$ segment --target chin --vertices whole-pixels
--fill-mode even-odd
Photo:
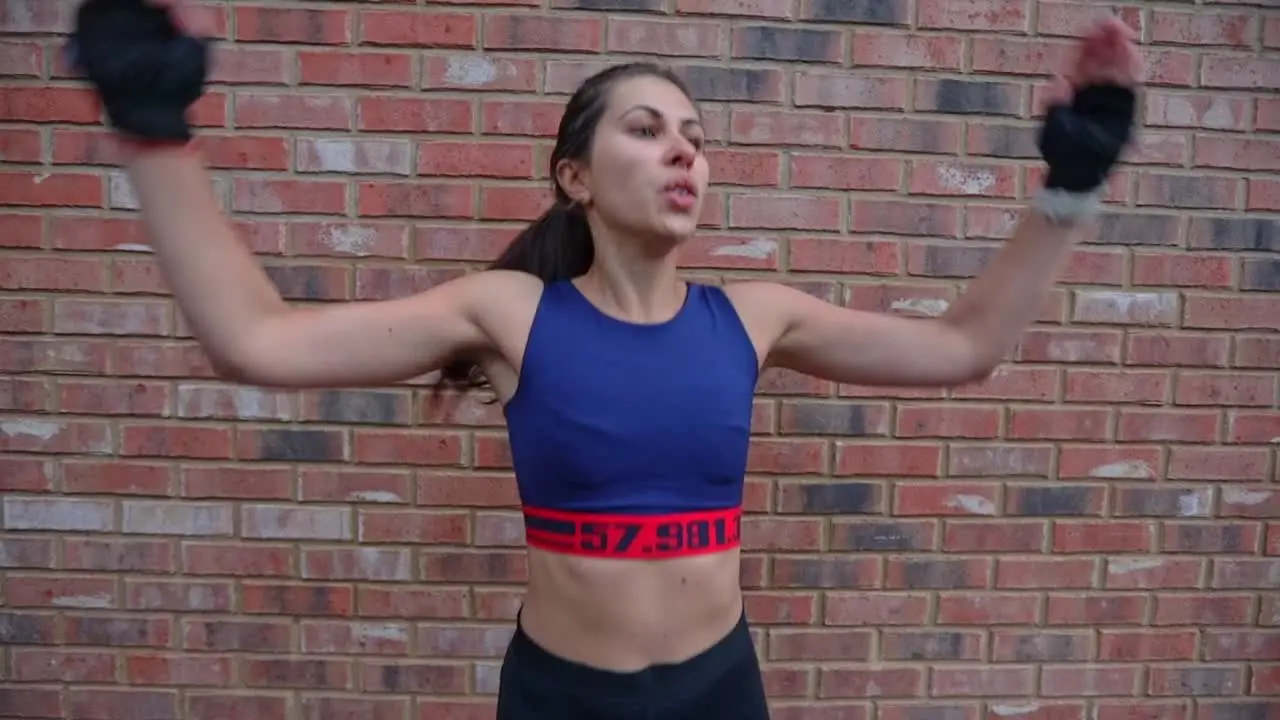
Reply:
[[[682,244],[689,240],[697,231],[698,224],[696,215],[687,215],[669,216],[664,219],[660,232],[671,239],[674,243]]]

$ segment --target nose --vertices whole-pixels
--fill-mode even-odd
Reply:
[[[669,150],[668,161],[670,163],[687,169],[692,166],[696,158],[697,150],[693,143],[686,138],[682,133],[673,133],[674,139]]]

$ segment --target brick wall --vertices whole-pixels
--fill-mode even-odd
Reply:
[[[1280,492],[1277,452],[1280,351],[1280,11],[1262,3],[1114,3],[1143,36],[1151,70],[1141,145],[1111,183],[1112,208],[1098,242],[1081,246],[1015,360],[986,383],[953,391],[890,392],[772,373],[760,385],[744,575],[780,720],[1274,720],[1280,710]],[[499,410],[472,399],[432,402],[420,387],[294,393],[232,387],[211,377],[145,248],[130,192],[93,104],[56,61],[70,9],[54,0],[0,0],[0,204],[1,434],[1,717],[110,719],[467,720],[493,717],[486,704],[525,574]],[[223,38],[215,85],[196,111],[220,196],[289,299],[320,302],[404,296],[479,265],[547,201],[544,163],[565,94],[590,70],[642,53],[670,56],[705,100],[716,189],[688,265],[713,276],[773,275],[837,302],[888,311],[936,313],[1001,242],[1039,172],[1032,139],[1040,76],[1058,67],[1072,36],[1099,7],[1079,2],[1013,0],[409,0],[404,2],[205,2],[198,19]]]

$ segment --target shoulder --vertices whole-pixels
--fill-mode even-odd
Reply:
[[[778,327],[779,332],[784,331],[797,315],[816,304],[825,304],[820,299],[789,286],[774,281],[756,280],[729,281],[722,286],[723,292],[735,306],[746,322]]]
[[[822,300],[794,288],[776,282],[761,280],[728,281],[720,288],[733,306],[756,347],[760,357],[767,360],[784,337],[793,330],[798,319],[813,311],[814,305],[825,305]]]
[[[503,312],[507,309],[537,302],[546,286],[540,278],[525,272],[494,269],[470,273],[442,285],[440,289],[452,295],[466,311],[477,316],[487,316]]]

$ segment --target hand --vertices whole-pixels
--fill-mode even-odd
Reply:
[[[1116,85],[1127,88],[1133,88],[1139,83],[1145,72],[1144,62],[1134,42],[1136,36],[1132,29],[1117,18],[1112,17],[1099,23],[1082,38],[1070,65],[1053,78],[1046,99],[1047,105],[1069,104],[1076,90],[1093,85]]]
[[[1072,193],[1092,193],[1100,187],[1132,138],[1136,113],[1136,87],[1143,72],[1143,63],[1133,40],[1133,32],[1119,20],[1114,18],[1103,22],[1083,38],[1073,63],[1063,74],[1055,78],[1049,93],[1046,117],[1039,136],[1039,149],[1050,167],[1044,188]]]
[[[79,7],[69,49],[70,58],[98,92],[111,125],[132,138],[145,141],[186,142],[193,136],[186,117],[187,109],[202,96],[209,69],[208,40],[187,35],[175,20],[173,0],[85,0]]]

